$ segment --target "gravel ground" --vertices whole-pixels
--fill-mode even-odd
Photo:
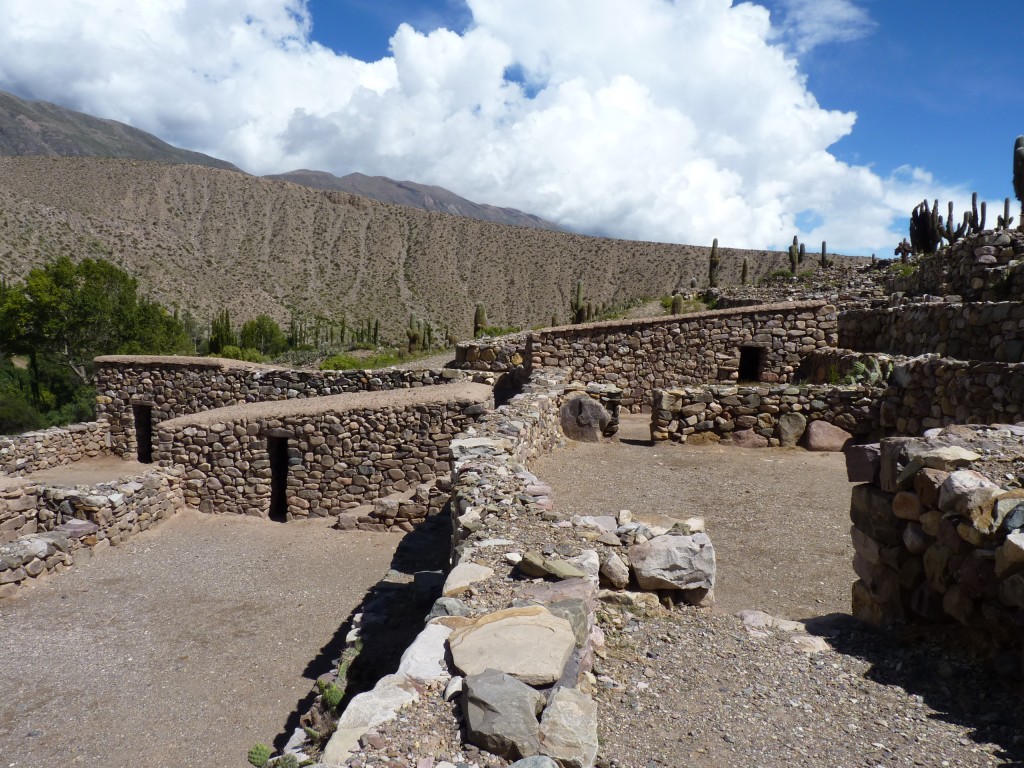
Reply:
[[[340,639],[336,633],[367,592],[388,570],[401,535],[331,531],[326,520],[277,524],[251,519],[184,512],[62,576],[49,578],[20,598],[0,606],[0,630],[5,650],[0,659],[0,766],[128,766],[144,768],[183,766],[246,765],[245,754],[253,742],[270,742],[311,693],[313,679],[329,667]]]
[[[633,415],[622,417],[619,442],[571,443],[566,449],[534,461],[530,469],[553,488],[556,510],[565,515],[614,515],[621,509],[680,517],[703,516],[717,555],[716,608],[729,614],[750,607],[793,620],[849,610],[853,552],[849,532],[849,485],[842,454],[808,452],[801,449],[772,450],[735,448],[727,445],[649,444],[649,416]]]

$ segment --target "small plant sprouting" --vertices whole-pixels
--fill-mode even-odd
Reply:
[[[345,689],[344,684],[340,685],[334,682],[318,681],[318,686],[323,702],[326,706],[332,715],[336,714],[339,706],[344,697]]]

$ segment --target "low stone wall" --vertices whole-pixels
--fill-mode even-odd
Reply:
[[[449,444],[454,435],[470,426],[491,403],[491,389],[483,385],[462,383],[420,389],[327,396],[314,399],[232,406],[161,422],[154,457],[163,464],[185,468],[184,500],[204,512],[273,516],[274,483],[281,483],[280,517],[289,519],[334,514],[383,496],[415,488],[450,472]],[[274,466],[274,450],[280,451],[277,470]]]
[[[946,357],[975,361],[1024,362],[1024,303],[1013,302],[957,304],[936,302],[899,306],[886,309],[850,310],[839,314],[839,346],[861,352],[876,352],[912,356],[931,353]]]
[[[456,356],[450,367],[456,369],[486,371],[501,373],[529,367],[532,360],[531,333],[520,333],[496,338],[481,338],[458,343],[455,350]]]
[[[935,254],[915,257],[913,262],[914,270],[911,274],[893,281],[892,290],[915,296],[929,294],[942,296],[952,294],[961,296],[965,301],[1003,301],[1018,298],[1024,285],[1024,233],[1015,228],[1010,230],[988,230],[964,238],[951,246],[944,247]]]
[[[866,386],[803,386],[765,387],[706,386],[655,391],[651,430],[652,439],[684,442],[691,436],[709,434],[728,439],[737,433],[750,432],[764,439],[766,446],[791,446],[797,443],[809,422],[823,420],[857,436],[877,432],[880,428],[879,399],[886,388]]]
[[[105,421],[77,424],[24,433],[10,437],[0,437],[0,475],[18,476],[49,468],[68,464],[86,458],[91,458],[110,453],[111,444],[109,426]]]
[[[117,545],[175,513],[183,505],[180,472],[172,469],[151,471],[131,481],[99,485],[92,488],[68,488],[37,483],[28,478],[3,480],[0,487],[0,598],[13,597],[17,587],[45,574],[61,572],[72,566],[88,561],[94,550]]]
[[[341,717],[320,761],[326,765],[386,765],[391,744],[411,741],[403,723],[416,723],[416,732],[447,733],[460,730],[452,720],[451,702],[461,708],[466,741],[510,761],[545,754],[561,766],[592,767],[598,748],[596,704],[590,692],[592,666],[605,641],[595,616],[600,600],[607,603],[606,611],[627,610],[637,614],[660,609],[658,595],[626,590],[630,586],[662,591],[663,599],[702,603],[710,599],[715,556],[706,535],[695,530],[703,521],[662,518],[643,521],[611,517],[565,519],[555,508],[549,487],[527,469],[526,461],[563,443],[558,410],[568,377],[565,370],[535,371],[525,390],[453,442],[453,567],[421,633],[407,650],[396,673],[382,678],[373,690],[354,697]],[[711,570],[710,583],[672,559],[684,550]],[[402,748],[411,766],[439,759],[436,750],[424,746],[423,754]],[[303,733],[297,731],[290,748],[304,757]],[[655,560],[664,570],[653,576],[644,565]],[[352,650],[360,640],[356,630],[348,640]],[[452,764],[467,761],[451,753]]]
[[[836,349],[817,351],[805,359],[803,369],[810,381],[819,382],[829,379],[874,377],[881,371],[882,377],[877,383],[886,387],[879,402],[879,419],[882,427],[902,435],[920,435],[924,430],[956,424],[1014,423],[1024,418],[1024,363],[974,362],[950,359],[932,355],[906,358]]]
[[[160,422],[194,413],[247,403],[301,399],[356,392],[416,388],[464,379],[466,375],[453,370],[443,371],[378,370],[322,371],[289,369],[218,358],[139,356],[108,356],[96,358],[97,413],[109,424],[112,451],[120,456],[137,454],[136,416],[146,416],[155,432]]]
[[[853,585],[852,612],[868,622],[915,621],[931,622],[956,621],[975,632],[975,639],[987,649],[1021,648],[1024,607],[1024,492],[1020,489],[1019,457],[1024,446],[1024,426],[1009,427],[955,427],[927,438],[888,438],[875,447],[866,446],[848,454],[849,479],[865,481],[853,489],[851,508],[854,569],[860,579]],[[1010,487],[1005,486],[1007,473],[1018,480]]]

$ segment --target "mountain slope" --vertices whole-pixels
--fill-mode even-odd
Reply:
[[[234,165],[207,155],[175,147],[150,134],[117,121],[98,118],[46,102],[25,100],[0,90],[0,155],[21,156],[111,157],[190,164],[239,171]]]
[[[541,218],[515,209],[475,203],[441,187],[425,185],[409,181],[397,181],[384,177],[355,173],[340,177],[325,172],[302,169],[281,174],[271,175],[264,177],[294,183],[318,189],[340,191],[365,196],[382,202],[467,217],[495,223],[554,230],[561,230],[557,225]]]
[[[0,274],[13,279],[62,252],[77,258],[100,255],[127,269],[153,297],[207,320],[216,310],[228,307],[237,323],[265,311],[285,322],[292,310],[350,322],[377,317],[389,339],[402,340],[410,313],[464,338],[471,334],[474,304],[483,301],[492,324],[524,326],[549,325],[553,314],[565,322],[575,281],[582,278],[587,297],[596,303],[663,295],[694,280],[707,285],[708,248],[599,238],[492,223],[382,203],[343,192],[322,191],[243,174],[194,166],[104,159],[24,157],[0,159]],[[748,257],[751,280],[788,264],[786,253],[722,249],[721,283],[739,282],[742,259]]]

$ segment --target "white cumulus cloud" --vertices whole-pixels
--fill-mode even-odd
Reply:
[[[426,34],[401,24],[391,39],[392,56],[370,63],[334,53],[309,39],[312,20],[303,0],[95,0],[4,0],[4,23],[0,28],[0,88],[134,124],[174,143],[216,155],[258,174],[308,167],[341,174],[358,171],[444,186],[474,200],[524,209],[581,231],[640,239],[750,247],[783,246],[796,234],[810,242],[827,238],[831,250],[881,252],[902,237],[910,202],[930,193],[924,171],[881,178],[869,168],[841,163],[828,149],[854,128],[855,114],[821,108],[799,71],[799,53],[869,24],[847,0],[787,0],[786,28],[776,25],[761,5],[716,0],[466,0],[473,21],[463,33],[440,28]]]

